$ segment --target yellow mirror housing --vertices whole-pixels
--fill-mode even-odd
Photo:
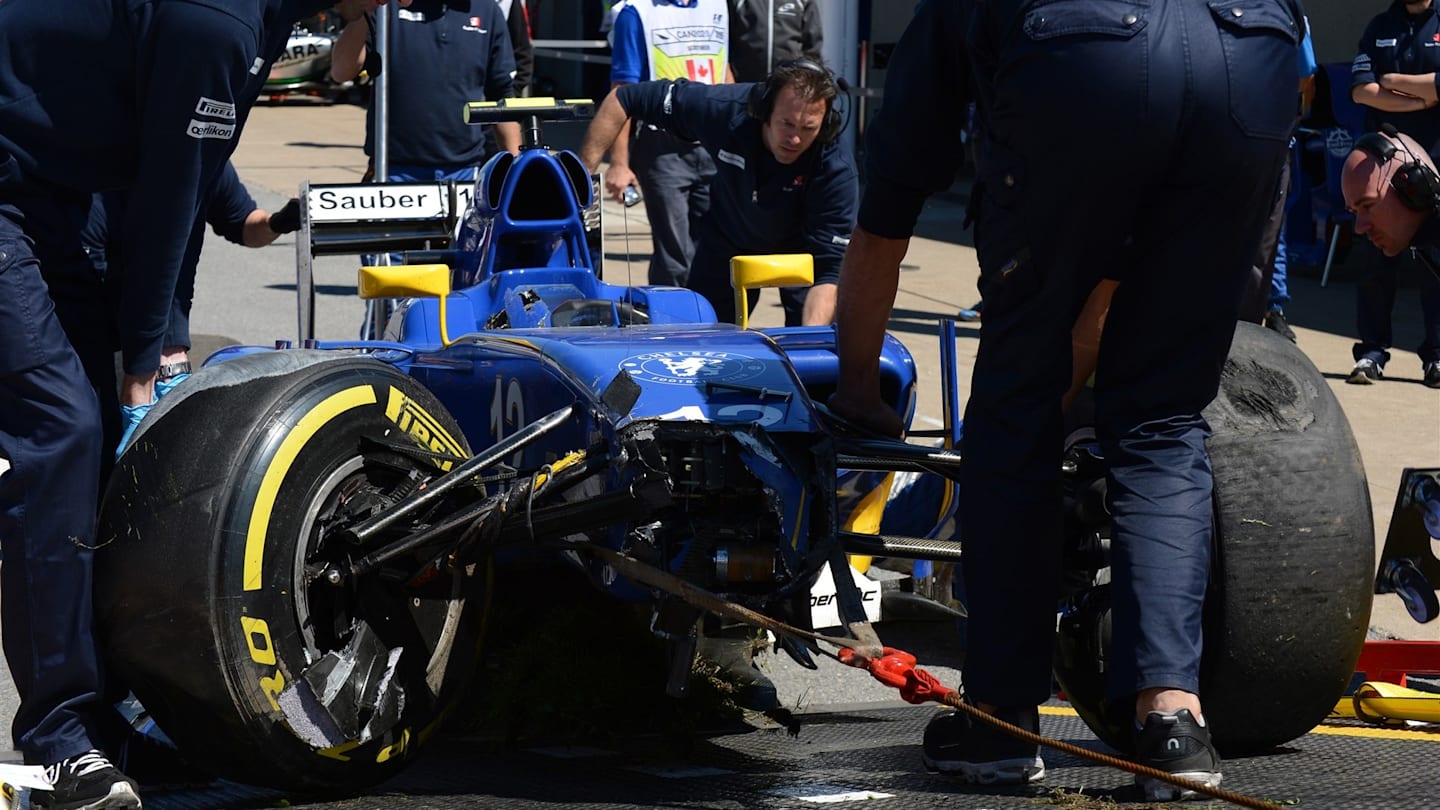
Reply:
[[[425,264],[423,265],[365,266],[360,269],[358,283],[359,296],[363,299],[412,297],[435,298],[439,300],[439,329],[442,345],[450,345],[447,330],[446,299],[451,290],[451,268],[445,264]]]
[[[360,269],[358,286],[361,299],[411,297],[442,298],[450,293],[451,270],[447,264],[429,264],[424,265],[366,266]]]
[[[737,322],[741,328],[748,328],[748,305],[746,290],[767,287],[805,286],[813,284],[813,256],[809,254],[772,254],[768,255],[734,256],[730,262],[732,286],[735,290]]]

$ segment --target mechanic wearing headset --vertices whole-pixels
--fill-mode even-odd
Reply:
[[[782,63],[763,84],[708,85],[666,80],[619,86],[602,103],[588,131],[579,157],[592,172],[629,118],[643,119],[687,140],[697,140],[714,159],[718,170],[711,185],[711,211],[701,222],[687,285],[710,301],[721,321],[735,320],[735,302],[729,279],[729,259],[736,255],[797,252],[813,253],[816,266],[814,287],[786,304],[786,325],[824,325],[832,320],[839,267],[856,217],[857,175],[850,149],[838,136],[842,121],[836,105],[839,88],[829,69],[807,59]]]
[[[54,789],[31,792],[33,808],[139,808],[138,787],[98,749],[100,727],[111,710],[101,702],[103,679],[93,628],[91,581],[102,430],[96,397],[55,313],[40,270],[88,263],[79,239],[96,191],[130,189],[124,224],[127,279],[122,299],[123,405],[151,402],[174,292],[200,202],[232,151],[246,117],[296,20],[335,4],[330,0],[56,0],[0,3],[0,541],[3,545],[3,645],[21,703],[12,724],[13,741],[26,763],[44,765]],[[344,0],[336,7],[348,19],[372,9],[378,0]]]
[[[1429,152],[1440,148],[1440,110],[1437,106],[1437,88],[1440,84],[1440,16],[1431,0],[1395,0],[1388,9],[1373,18],[1364,31],[1351,67],[1351,99],[1366,108],[1366,129],[1377,130],[1387,123],[1412,136]],[[1351,349],[1355,363],[1346,382],[1368,385],[1382,378],[1392,342],[1392,316],[1400,272],[1406,261],[1402,252],[1382,259],[1369,268],[1356,287],[1357,341]],[[1440,388],[1440,313],[1440,281],[1427,273],[1420,274],[1422,314],[1426,339],[1419,349],[1424,384]]]
[[[877,362],[908,242],[925,199],[948,184],[960,159],[964,110],[973,93],[982,124],[976,243],[986,308],[964,422],[959,519],[969,611],[965,698],[982,710],[1034,731],[1039,705],[1052,695],[1051,665],[1060,576],[1062,396],[1071,382],[1072,324],[1102,276],[1120,279],[1107,317],[1095,384],[1096,428],[1109,469],[1109,504],[1113,517],[1113,641],[1108,662],[1110,699],[1134,717],[1139,762],[1214,784],[1222,777],[1198,696],[1202,608],[1207,584],[1213,511],[1203,408],[1214,398],[1235,327],[1240,298],[1286,151],[1296,107],[1295,54],[1303,27],[1301,10],[1286,0],[1178,0],[1146,6],[1083,2],[1041,5],[1031,0],[922,0],[893,54],[882,107],[867,132],[868,184],[841,274],[837,320],[841,369],[831,408],[853,421],[899,436],[902,422],[880,397]],[[929,766],[982,782],[1032,782],[1044,776],[1038,748],[958,712],[934,718],[924,733],[923,755]],[[1175,787],[1142,779],[1147,800],[1174,798]],[[1243,93],[1231,93],[1229,76],[1245,76]]]
[[[42,272],[56,306],[56,312],[100,400],[103,428],[101,490],[114,460],[152,405],[118,406],[113,356],[118,346],[119,299],[123,289],[125,251],[122,226],[129,194],[121,190],[95,194],[89,218],[81,239],[91,265],[78,274],[46,268]],[[235,244],[260,248],[299,228],[299,203],[295,198],[274,215],[259,207],[241,182],[231,162],[227,161],[216,183],[209,190],[191,235],[170,311],[155,390],[157,401],[190,375],[190,342],[189,319],[197,267],[207,222],[220,236]]]
[[[1355,213],[1355,231],[1366,236],[1385,256],[1396,256],[1411,247],[1433,282],[1440,282],[1440,215],[1440,181],[1433,159],[1416,139],[1387,127],[1386,131],[1367,134],[1358,139],[1342,170],[1342,191],[1348,209]],[[1425,346],[1440,346],[1440,330],[1427,326],[1424,339]],[[1424,383],[1432,385],[1428,372]]]

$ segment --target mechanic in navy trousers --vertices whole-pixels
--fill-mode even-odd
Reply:
[[[31,805],[40,808],[139,808],[138,788],[97,747],[108,708],[93,626],[91,587],[101,436],[97,399],[53,309],[40,269],[86,264],[80,237],[95,191],[129,188],[121,343],[124,359],[122,405],[151,401],[175,285],[200,201],[233,149],[246,116],[296,20],[333,4],[332,0],[12,0],[0,3],[0,471],[0,529],[4,651],[21,700],[12,728],[14,743],[27,763],[44,765],[54,789],[32,793]],[[374,7],[376,0],[342,0],[339,11],[350,19]]]
[[[697,141],[715,160],[717,171],[710,188],[710,211],[700,222],[686,287],[701,293],[712,305],[720,322],[734,321],[736,314],[728,261],[735,255],[802,252],[814,254],[815,284],[784,300],[787,325],[823,325],[831,323],[840,264],[854,224],[858,193],[856,170],[850,148],[839,136],[843,121],[837,105],[840,88],[831,71],[815,61],[799,59],[784,62],[761,83],[708,85],[679,80],[658,80],[618,86],[603,102],[587,132],[579,157],[593,173],[629,118],[641,119],[685,141]],[[749,305],[753,309],[758,291],[752,291]]]
[[[1213,484],[1201,412],[1217,393],[1245,282],[1277,181],[1298,103],[1294,64],[1304,25],[1302,11],[1289,0],[1171,0],[1147,4],[1089,0],[923,0],[893,53],[883,105],[867,132],[868,183],[840,281],[837,326],[842,371],[832,407],[852,419],[898,435],[902,424],[879,397],[877,358],[898,282],[898,269],[925,198],[947,186],[962,155],[963,112],[972,96],[982,116],[976,241],[985,311],[965,419],[959,514],[969,615],[964,686],[968,702],[1030,730],[1038,727],[1037,706],[1052,695],[1051,660],[1060,577],[1062,396],[1071,380],[1071,329],[1089,293],[1105,277],[1119,280],[1101,342],[1095,387],[1097,431],[1109,469],[1114,604],[1109,689],[1116,706],[1133,707],[1139,762],[1214,784],[1222,774],[1199,703],[1201,613],[1210,562]],[[928,765],[975,781],[1028,782],[1044,776],[1038,748],[961,714],[946,713],[926,728],[923,750]],[[1147,800],[1175,798],[1176,788],[1145,779]]]

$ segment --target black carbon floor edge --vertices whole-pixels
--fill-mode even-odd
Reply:
[[[238,786],[179,792],[146,792],[147,810],[284,807],[325,808],[552,808],[796,808],[864,802],[867,807],[943,808],[1143,807],[1128,774],[1049,750],[1042,751],[1048,768],[1043,787],[999,790],[973,787],[924,771],[918,747],[923,726],[937,708],[869,705],[805,714],[798,738],[779,730],[743,728],[693,740],[688,751],[677,752],[674,742],[639,738],[605,750],[588,748],[536,748],[488,754],[494,743],[464,738],[439,739],[407,772],[365,795],[326,803]],[[1324,726],[1269,754],[1224,762],[1225,788],[1289,808],[1435,808],[1440,804],[1440,732],[1383,730],[1354,724]],[[1052,704],[1041,717],[1041,731],[1048,736],[1100,751],[1105,749],[1064,704]],[[1185,807],[1221,806],[1217,803],[1188,802]]]

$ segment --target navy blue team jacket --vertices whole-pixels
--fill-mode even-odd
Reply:
[[[333,0],[10,0],[0,3],[0,153],[0,186],[0,199],[17,199],[31,186],[46,192],[86,194],[113,189],[130,189],[125,222],[125,265],[131,275],[124,292],[124,367],[129,374],[147,374],[157,369],[174,287],[201,200],[234,149],[239,133],[273,63],[285,46],[293,21],[330,6]]]
[[[806,252],[815,255],[815,283],[835,283],[855,219],[859,184],[853,158],[843,139],[829,145],[818,142],[789,166],[776,161],[761,139],[762,122],[747,115],[747,102],[759,84],[702,85],[683,81],[661,80],[622,86],[616,96],[629,116],[658,125],[680,138],[700,142],[715,160],[717,173],[711,187],[711,212],[701,220],[697,251],[731,256],[755,253]]]

